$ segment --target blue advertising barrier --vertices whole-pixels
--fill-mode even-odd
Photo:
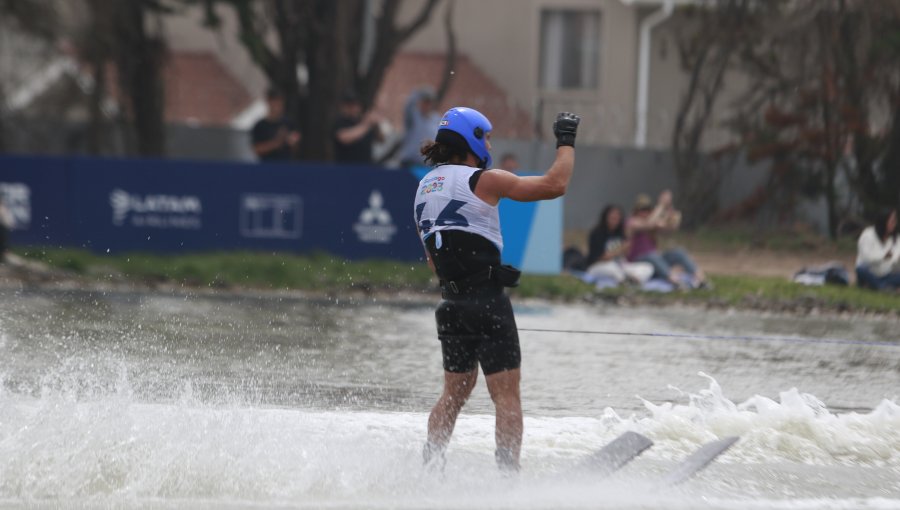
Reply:
[[[14,218],[12,244],[84,247],[103,254],[130,251],[176,252],[234,249],[301,252],[323,251],[351,259],[372,258],[419,260],[424,255],[413,224],[412,201],[418,179],[409,173],[373,167],[318,164],[273,164],[203,163],[164,160],[24,157],[0,157],[0,195]],[[557,203],[523,204],[500,208],[507,241],[503,259],[531,272],[559,272],[562,207]]]
[[[2,157],[0,161],[0,196],[13,219],[13,231],[11,237],[12,243],[32,245],[67,245],[73,243],[68,187],[68,161],[64,159],[9,157]]]

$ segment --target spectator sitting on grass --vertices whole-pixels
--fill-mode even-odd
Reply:
[[[662,192],[655,207],[649,195],[642,194],[637,197],[632,216],[626,224],[626,233],[630,243],[627,259],[632,262],[648,262],[654,267],[654,278],[665,280],[679,287],[700,288],[708,285],[703,272],[699,270],[688,254],[681,248],[670,249],[660,254],[657,247],[657,233],[678,230],[681,220],[681,213],[673,208],[671,191],[667,190]],[[686,282],[673,274],[673,267],[678,267],[687,274]]]
[[[857,282],[858,286],[879,290],[890,290],[900,288],[900,274],[897,270],[898,260],[900,260],[900,248],[897,237],[897,226],[898,220],[896,210],[891,210],[880,215],[872,225],[863,230],[858,240],[858,252],[856,266]]]
[[[625,236],[625,219],[622,209],[616,205],[609,205],[603,209],[598,222],[590,232],[587,263],[588,267],[586,271],[591,278],[598,280],[608,280],[616,285],[628,281],[642,284],[651,278],[654,272],[654,268],[651,264],[644,262],[628,262],[625,257],[629,250],[629,243]]]

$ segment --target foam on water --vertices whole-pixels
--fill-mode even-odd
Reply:
[[[351,412],[242,405],[239,395],[213,405],[196,397],[189,382],[172,402],[142,402],[132,392],[125,367],[99,367],[75,361],[42,379],[40,388],[20,388],[0,383],[0,499],[7,502],[74,501],[101,503],[196,505],[266,505],[393,508],[435,507],[562,508],[645,506],[697,507],[697,496],[681,491],[647,490],[655,476],[702,443],[726,435],[740,435],[743,439],[719,461],[725,468],[788,463],[836,468],[847,466],[900,473],[900,406],[888,399],[868,413],[831,413],[819,399],[790,388],[775,400],[758,395],[742,403],[730,402],[714,379],[707,376],[709,386],[694,394],[685,392],[683,404],[645,402],[648,414],[624,417],[608,408],[601,417],[527,417],[522,476],[517,479],[502,478],[493,464],[493,416],[463,414],[457,427],[443,476],[423,473],[420,455],[426,420],[425,413]],[[570,471],[575,459],[597,449],[627,429],[647,434],[657,444],[619,477],[603,482]],[[717,508],[750,502],[725,498],[741,475],[732,473],[719,485],[709,482],[703,501]],[[883,501],[857,498],[830,499],[839,508],[900,502],[900,481]],[[777,488],[778,476],[773,475],[761,492],[784,497],[796,492]]]
[[[884,400],[868,413],[831,413],[823,402],[813,395],[799,392],[795,387],[780,393],[778,401],[757,395],[737,405],[727,398],[717,382],[710,376],[699,373],[709,381],[709,387],[695,394],[685,394],[689,402],[685,405],[644,403],[652,416],[635,422],[658,442],[687,443],[688,448],[699,442],[726,436],[740,435],[743,439],[731,454],[742,462],[769,462],[781,460],[818,464],[845,463],[851,464],[900,465],[900,407],[896,403],[898,399]]]

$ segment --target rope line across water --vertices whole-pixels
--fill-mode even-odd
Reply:
[[[838,339],[803,337],[757,336],[741,335],[715,335],[684,333],[609,331],[548,329],[534,328],[517,328],[521,332],[537,332],[571,334],[585,334],[611,336],[626,336],[649,337],[729,341],[764,342],[782,342],[787,343],[810,344],[857,345],[892,348],[900,348],[900,343],[855,340],[851,339]]]

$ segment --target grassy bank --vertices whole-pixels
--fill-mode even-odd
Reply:
[[[432,278],[429,269],[422,264],[380,260],[352,262],[325,254],[317,254],[306,256],[278,253],[238,252],[221,252],[169,255],[130,253],[111,255],[96,254],[85,250],[65,249],[21,249],[16,251],[22,257],[71,271],[81,276],[105,279],[125,279],[148,284],[168,282],[190,286],[237,287],[276,289],[330,290],[403,289],[427,289]]]
[[[830,285],[824,286],[808,286],[797,284],[782,278],[747,276],[713,275],[711,279],[714,285],[713,290],[701,290],[663,294],[655,294],[625,289],[618,289],[601,292],[598,297],[621,302],[634,302],[655,304],[682,303],[710,306],[806,313],[813,311],[830,312],[866,312],[900,314],[900,294],[876,292],[852,286],[844,287]]]
[[[75,273],[88,282],[118,280],[150,285],[169,283],[194,287],[269,289],[292,289],[336,293],[352,291],[361,292],[436,292],[436,282],[425,264],[390,261],[349,261],[324,254],[304,256],[278,253],[230,252],[164,256],[139,253],[112,255],[95,254],[84,250],[58,249],[21,249],[16,252],[21,256]],[[684,303],[720,307],[734,307],[802,312],[816,309],[824,311],[866,311],[884,313],[900,313],[900,295],[873,292],[852,287],[807,287],[779,278],[740,276],[713,276],[714,289],[664,294],[648,293],[626,288],[595,292],[593,287],[567,275],[545,276],[525,275],[513,294],[520,297],[537,297],[567,301],[589,299],[638,304],[665,304]]]
[[[798,253],[807,254],[822,252],[832,255],[855,255],[857,235],[845,235],[834,241],[807,227],[800,226],[762,229],[756,226],[744,224],[731,224],[727,226],[713,226],[703,227],[687,232],[676,232],[669,236],[675,244],[683,245],[692,249],[707,250],[723,253],[744,250],[767,250],[782,253]]]

